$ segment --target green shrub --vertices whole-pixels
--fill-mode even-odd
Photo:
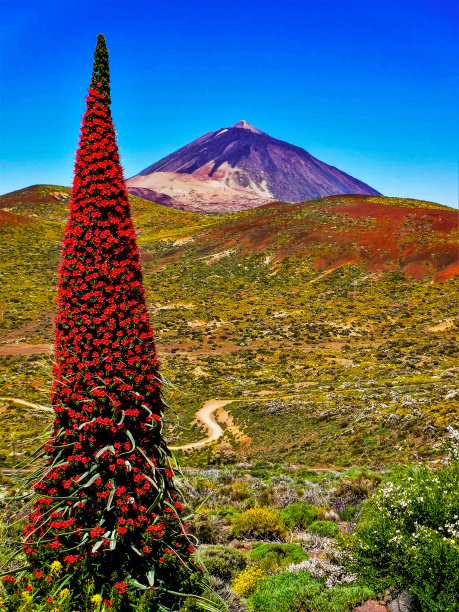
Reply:
[[[373,498],[364,504],[361,520],[353,534],[340,538],[343,547],[350,553],[347,565],[350,570],[358,574],[378,591],[383,591],[388,588],[408,589],[414,597],[416,607],[426,612],[452,612],[459,609],[459,461],[435,471],[423,466],[398,471],[388,483],[377,491]]]
[[[273,502],[273,494],[272,489],[268,488],[265,488],[260,494],[257,499],[257,502],[259,506],[267,506],[269,507]]]
[[[246,568],[247,562],[246,556],[240,551],[234,548],[221,545],[209,546],[199,552],[198,559],[211,575],[216,576],[227,582],[231,581],[236,575]]]
[[[221,488],[219,492],[221,494],[227,496],[232,500],[237,501],[242,501],[249,498],[250,494],[248,490],[247,482],[235,481],[237,482],[232,483]]]
[[[306,610],[305,606],[310,601],[312,597],[319,595],[323,588],[323,583],[317,579],[313,579],[308,573],[304,572],[294,573],[286,572],[280,574],[269,576],[261,583],[259,590],[249,598],[249,603],[252,609],[256,612],[290,612],[302,610]]]
[[[221,506],[215,513],[219,516],[223,516],[229,523],[233,522],[240,513],[239,509],[232,506]]]
[[[326,537],[334,537],[339,534],[340,531],[338,525],[332,521],[323,520],[325,521],[315,521],[309,526],[309,530],[312,534],[321,536]]]
[[[353,520],[356,516],[359,509],[359,506],[345,506],[337,511],[339,517],[341,521],[345,522],[349,522]]]
[[[300,544],[294,543],[255,543],[253,548],[249,555],[251,560],[255,561],[259,566],[267,572],[277,567],[285,567],[293,563],[299,563],[309,558],[307,553],[303,549]]]
[[[194,536],[202,543],[213,543],[215,535],[211,521],[206,513],[201,513],[193,516],[193,517],[187,524],[189,533]]]
[[[287,526],[291,529],[296,527],[303,528],[307,527],[318,518],[318,509],[304,502],[294,502],[281,511],[281,516]]]
[[[339,585],[328,589],[324,589],[321,593],[312,599],[308,607],[304,608],[305,612],[348,612],[358,605],[365,601],[375,597],[375,592],[368,587],[360,586],[349,586]]]
[[[236,518],[234,526],[234,534],[237,536],[241,535],[248,537],[272,539],[280,538],[284,536],[286,532],[286,527],[278,511],[262,507],[254,507],[242,513]]]
[[[250,596],[248,601],[254,612],[349,612],[353,607],[374,596],[374,592],[368,588],[362,587],[337,586],[327,589],[322,580],[312,578],[309,573],[305,572],[292,573],[286,572],[266,577],[258,587],[257,591]]]
[[[3,486],[12,486],[14,483],[14,481],[9,477],[3,474],[3,472],[0,472],[0,485]]]
[[[345,479],[338,483],[335,492],[335,496],[354,503],[362,500],[368,497],[382,481],[382,477],[378,474],[370,474],[365,471],[350,479]]]

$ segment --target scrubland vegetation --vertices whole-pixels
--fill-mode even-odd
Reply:
[[[381,472],[360,468],[320,471],[259,461],[200,468],[184,468],[179,484],[187,502],[186,509],[192,516],[188,525],[191,537],[196,537],[200,543],[196,551],[196,561],[208,571],[216,605],[225,605],[235,612],[349,611],[365,601],[395,598],[399,592],[410,592],[413,610],[454,612],[459,604],[459,534],[457,517],[459,512],[459,473],[457,461],[451,460],[444,467],[433,469],[421,466],[397,467]],[[14,492],[13,480],[4,476],[1,485],[4,495]],[[100,602],[88,600],[88,610],[99,610]],[[23,610],[35,610],[32,606],[27,607],[25,597]],[[57,609],[67,610],[62,600]],[[3,527],[2,542],[8,542]],[[8,550],[2,549],[3,561],[7,556]]]
[[[193,418],[205,399],[214,398],[237,400],[216,412],[225,436],[203,449],[176,452],[184,473],[180,483],[188,508],[190,533],[198,538],[197,558],[208,571],[214,589],[233,611],[275,612],[347,612],[365,601],[409,593],[413,611],[452,612],[458,608],[458,470],[449,446],[458,425],[457,283],[446,257],[457,230],[439,228],[416,210],[444,210],[437,205],[390,198],[370,198],[390,210],[408,207],[413,215],[391,226],[391,218],[361,217],[338,211],[351,205],[346,197],[296,205],[284,215],[280,205],[229,215],[206,216],[167,209],[137,198],[131,198],[142,257],[148,305],[166,383],[168,443],[176,445],[198,440],[206,434]],[[48,186],[0,199],[9,217],[0,224],[1,244],[0,270],[3,286],[0,347],[51,343],[57,266],[65,211],[66,189]],[[52,416],[38,408],[48,404],[52,356],[44,354],[1,354],[0,396],[38,404],[35,408],[0,399],[0,457],[2,497],[12,496],[23,476],[17,465],[39,444],[39,435]],[[407,261],[411,243],[426,247],[420,261]],[[88,600],[88,610],[102,610],[101,602]],[[3,526],[3,560],[9,555]],[[48,607],[66,610],[63,600]],[[24,597],[24,612],[34,609]]]

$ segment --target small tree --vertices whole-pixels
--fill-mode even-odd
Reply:
[[[162,434],[163,406],[154,340],[146,307],[138,250],[111,117],[108,56],[104,36],[99,34],[95,52],[93,76],[86,103],[76,161],[69,220],[65,232],[59,276],[52,403],[56,414],[51,437],[45,446],[46,466],[35,480],[33,506],[24,534],[23,548],[28,560],[20,575],[5,580],[9,610],[21,610],[29,602],[31,610],[153,610],[184,609],[201,594],[200,570],[192,559],[193,550],[180,517],[182,507],[174,484],[170,456]]]

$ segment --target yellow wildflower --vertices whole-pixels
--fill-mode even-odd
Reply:
[[[244,570],[235,577],[232,582],[233,586],[233,591],[237,594],[243,597],[247,597],[255,591],[265,576],[265,573],[257,566],[253,566]]]
[[[102,603],[102,596],[99,594],[97,594],[91,597],[91,603],[95,604],[94,605],[94,607],[96,607]]]
[[[58,575],[61,573],[62,569],[62,564],[58,561],[57,560],[53,562],[50,567],[50,574],[53,575]]]
[[[60,599],[63,600],[69,597],[70,593],[70,590],[66,588],[67,589],[63,589],[60,593]]]

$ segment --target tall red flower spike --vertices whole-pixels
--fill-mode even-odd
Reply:
[[[126,601],[136,601],[148,591],[149,610],[156,610],[159,605],[175,607],[177,601],[184,599],[176,593],[199,593],[198,569],[191,558],[193,550],[179,516],[182,508],[174,486],[168,451],[162,436],[162,402],[154,341],[146,306],[137,246],[110,110],[108,58],[104,37],[99,35],[95,55],[94,71],[82,124],[68,221],[63,242],[62,258],[59,270],[54,372],[52,402],[56,414],[52,436],[46,446],[47,466],[35,485],[34,507],[25,530],[24,548],[30,569],[34,572],[33,589],[39,597],[48,594],[43,580],[54,560],[63,565],[62,575],[77,604],[83,601],[83,576],[90,579],[92,591],[109,601],[113,610],[131,610]]]

